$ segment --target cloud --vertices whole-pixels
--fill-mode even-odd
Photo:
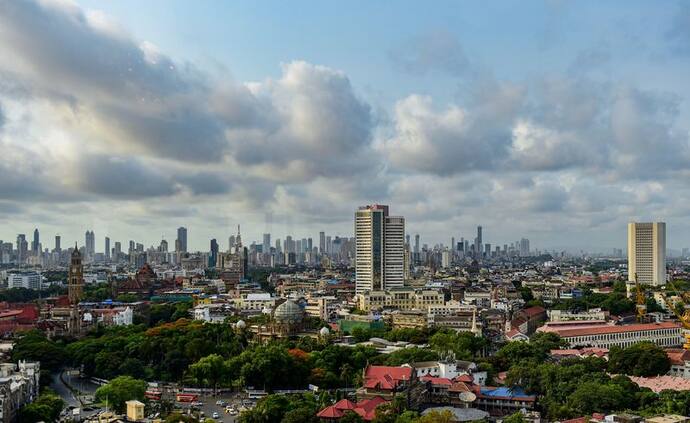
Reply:
[[[266,109],[271,110],[274,114],[268,125],[227,131],[234,160],[253,169],[255,173],[273,179],[303,181],[319,176],[339,176],[376,167],[375,152],[371,147],[373,124],[370,106],[356,96],[348,78],[344,73],[322,66],[317,66],[301,61],[284,64],[282,78],[250,85],[258,104],[271,104]]]
[[[459,40],[451,32],[444,30],[439,30],[415,36],[389,52],[389,57],[395,67],[411,74],[421,76],[434,72],[456,76],[466,75],[471,70],[471,65]]]
[[[665,34],[666,39],[672,52],[677,54],[686,55],[690,54],[690,5],[686,2],[679,2],[677,11],[673,16],[673,18],[669,28]]]
[[[170,196],[178,190],[171,178],[164,173],[144,162],[131,157],[127,158],[92,155],[81,156],[74,167],[75,172],[69,175],[68,183],[82,192],[114,198],[146,198],[160,196]]]
[[[471,110],[463,109],[453,104],[440,111],[434,109],[431,98],[427,96],[412,95],[398,102],[395,107],[395,136],[386,141],[383,147],[388,157],[395,166],[402,170],[427,172],[441,175],[476,170],[491,170],[507,154],[510,143],[510,134],[492,126],[484,126],[485,121],[480,111],[476,114]]]

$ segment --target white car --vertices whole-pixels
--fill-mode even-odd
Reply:
[[[217,419],[221,417],[220,416],[218,412],[213,412],[212,417],[213,419]]]

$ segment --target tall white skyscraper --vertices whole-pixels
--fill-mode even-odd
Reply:
[[[635,274],[639,283],[656,286],[666,284],[666,227],[664,222],[647,222],[643,223],[635,222],[628,223],[628,281],[635,281]]]
[[[381,205],[362,206],[355,214],[356,255],[355,259],[356,275],[356,293],[362,293],[368,291],[389,289],[403,286],[404,281],[405,251],[404,242],[405,226],[403,217],[389,216],[388,206]]]

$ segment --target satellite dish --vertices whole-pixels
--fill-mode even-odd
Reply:
[[[461,392],[459,395],[459,399],[463,402],[469,403],[474,401],[476,400],[476,396],[474,393],[470,392]]]

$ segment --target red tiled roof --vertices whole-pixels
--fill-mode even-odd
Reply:
[[[546,311],[543,307],[539,306],[535,306],[522,310],[527,316],[532,317],[546,312]]]
[[[648,388],[657,393],[667,389],[677,391],[690,390],[690,380],[681,377],[664,375],[666,376],[648,377],[641,377],[629,376],[630,379],[639,386]]]
[[[377,406],[388,401],[377,395],[376,397],[358,402],[356,404],[349,400],[343,399],[333,405],[323,409],[317,413],[317,417],[324,419],[339,419],[343,417],[348,410],[354,412],[367,421],[372,421],[375,417],[375,413]]]
[[[363,386],[366,388],[388,390],[393,390],[398,386],[400,382],[411,380],[413,373],[412,367],[371,366],[368,366],[365,372]]]
[[[340,410],[354,410],[357,406],[355,403],[347,399],[342,399],[335,404],[332,406]]]
[[[683,349],[665,349],[666,353],[671,363],[677,365],[684,365],[685,361],[690,361],[690,351]]]
[[[370,421],[374,419],[377,406],[388,401],[378,396],[371,399],[361,401],[357,403],[357,406],[354,410],[354,412],[360,415],[365,421]]]
[[[554,328],[553,331],[563,337],[581,336],[601,334],[622,333],[650,330],[655,330],[681,328],[680,326],[673,322],[663,322],[659,323],[640,324],[622,325],[620,326],[612,325],[600,327],[595,327],[572,329],[562,329]]]
[[[473,383],[474,381],[473,377],[467,374],[456,377],[455,380],[457,381],[469,383]]]
[[[452,385],[452,381],[450,379],[446,378],[439,377],[435,377],[427,375],[420,378],[421,381],[425,382],[429,382],[433,385],[445,385],[449,386]]]
[[[339,410],[333,406],[330,406],[325,408],[317,413],[317,417],[327,419],[337,419],[342,417],[344,413],[343,411]]]

